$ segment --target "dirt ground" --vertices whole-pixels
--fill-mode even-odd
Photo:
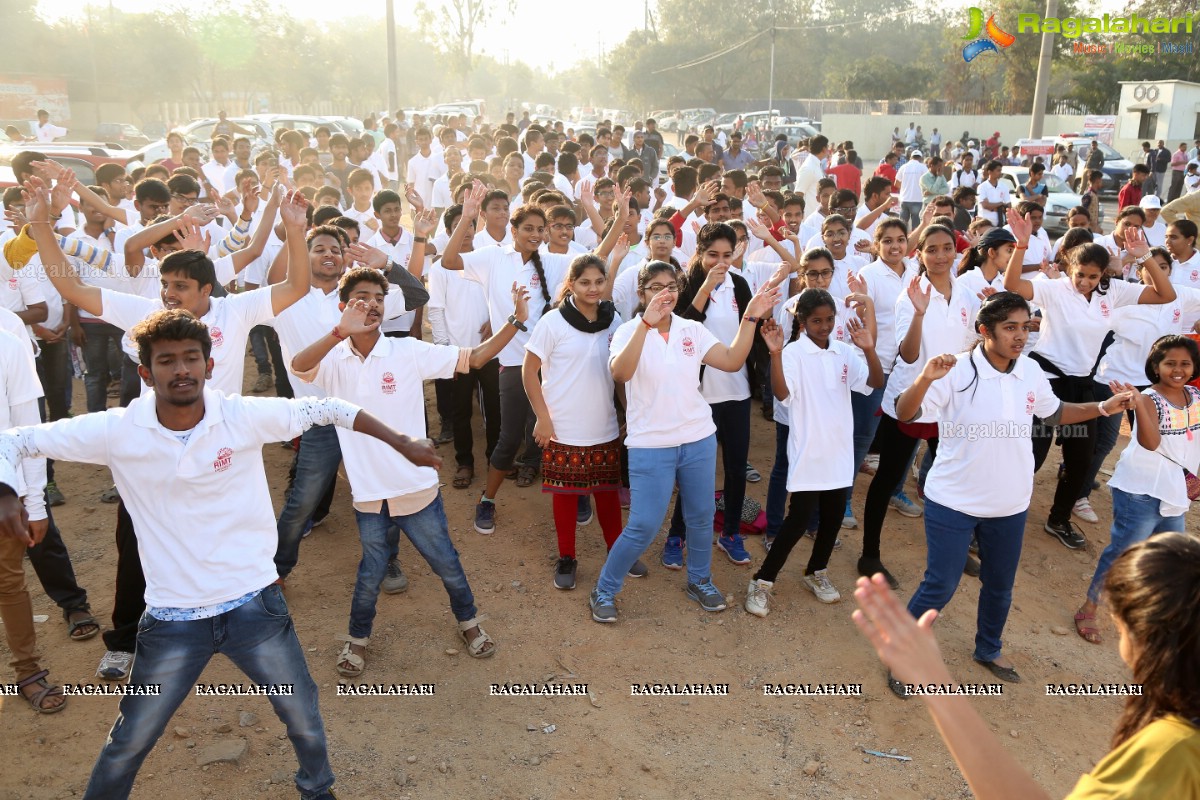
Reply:
[[[480,537],[470,525],[481,479],[468,491],[452,489],[453,453],[445,446],[444,495],[451,531],[499,652],[490,661],[467,658],[441,584],[405,540],[400,555],[412,585],[404,595],[382,596],[363,682],[437,684],[433,697],[336,697],[338,635],[345,632],[359,550],[347,483],[342,480],[331,517],[306,540],[286,594],[321,700],[339,798],[700,798],[731,793],[782,798],[963,798],[971,795],[919,700],[900,701],[887,690],[881,664],[849,619],[860,533],[844,530],[829,573],[845,598],[839,605],[823,606],[798,583],[811,544],[802,541],[779,578],[769,618],[758,620],[740,607],[753,566],[737,566],[714,552],[714,582],[735,601],[723,614],[707,614],[684,595],[684,576],[658,565],[659,540],[648,553],[649,577],[626,582],[618,625],[593,624],[585,601],[604,557],[597,523],[579,531],[579,589],[562,593],[551,586],[556,549],[548,499],[535,487],[501,489],[496,534]],[[1090,542],[1087,552],[1071,552],[1041,530],[1052,491],[1054,457],[1038,477],[1005,646],[1025,682],[1004,685],[1003,696],[972,701],[1014,754],[1053,795],[1064,796],[1106,751],[1121,700],[1045,697],[1046,682],[1126,682],[1111,624],[1103,619],[1104,645],[1087,644],[1070,627],[1107,534],[1112,505],[1104,489],[1092,495],[1102,523],[1082,526]],[[266,698],[188,698],[139,773],[134,798],[284,798],[297,796],[290,777],[297,763]],[[116,715],[117,698],[75,697],[63,713],[40,717],[15,698],[2,698],[0,720],[8,746],[0,779],[0,800],[63,798],[81,795],[96,756]],[[69,502],[54,511],[97,617],[108,627],[115,567],[115,507],[97,502],[111,479],[104,468],[60,462],[57,479]],[[100,637],[84,643],[69,642],[61,616],[28,570],[35,612],[50,618],[37,626],[44,662],[57,682],[90,682],[104,648]],[[996,679],[971,660],[978,581],[966,576],[936,630],[944,653],[959,681],[992,684]],[[920,581],[925,554],[922,523],[888,512],[883,555],[909,597]],[[592,697],[490,697],[490,683],[549,681],[588,684]],[[729,683],[728,697],[631,698],[631,683]],[[763,697],[763,683],[862,683],[863,697]],[[748,494],[764,502],[775,435],[755,405],[751,461],[765,476]],[[249,744],[240,762],[197,766],[197,754],[213,743],[238,738]],[[276,510],[280,507],[291,452],[270,444],[264,452]],[[218,657],[205,670],[203,682],[246,682],[227,660]],[[869,477],[860,474],[853,501],[859,518]],[[863,755],[863,748],[909,756],[908,762]],[[760,564],[762,545],[754,540],[747,547]],[[85,406],[79,381],[73,407]],[[241,711],[259,717],[243,728]],[[247,360],[248,386],[256,372]]]

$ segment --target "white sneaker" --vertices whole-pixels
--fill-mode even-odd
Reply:
[[[774,583],[770,581],[752,579],[749,584],[747,595],[744,605],[746,612],[761,617],[767,616],[769,612],[769,601],[770,591]]]
[[[841,600],[841,595],[829,580],[827,570],[817,570],[811,575],[803,575],[803,582],[821,602],[829,604],[836,603]]]
[[[1073,515],[1088,523],[1096,523],[1100,520],[1091,505],[1088,498],[1082,498],[1075,503],[1073,507]]]
[[[96,671],[96,676],[109,680],[123,680],[128,677],[135,657],[133,653],[121,651],[106,651]]]

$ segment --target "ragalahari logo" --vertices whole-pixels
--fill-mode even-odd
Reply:
[[[998,52],[998,47],[1007,48],[1015,41],[1015,37],[999,28],[996,24],[994,15],[989,16],[985,25],[982,10],[972,6],[969,10],[969,20],[968,33],[962,40],[972,40],[963,49],[963,58],[968,63],[984,52]],[[980,38],[982,33],[987,33],[984,37]]]

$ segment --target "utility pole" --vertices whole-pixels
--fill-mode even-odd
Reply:
[[[388,68],[387,78],[388,106],[386,111],[389,116],[399,108],[398,95],[397,74],[396,27],[394,13],[394,0],[385,0],[386,6],[387,46],[388,52],[387,56]]]
[[[774,80],[775,66],[776,26],[777,22],[775,10],[774,0],[772,0],[771,7],[771,13],[772,17],[771,26],[770,60],[769,79],[768,102],[767,111],[768,115],[767,122],[767,130],[773,130],[774,126],[773,111]]]
[[[1054,34],[1043,31],[1035,88],[1034,104],[1031,114],[1029,137],[1035,139],[1042,137],[1050,76]],[[1046,0],[1045,18],[1057,18],[1057,0]]]

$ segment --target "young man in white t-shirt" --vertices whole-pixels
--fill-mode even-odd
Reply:
[[[130,688],[158,689],[125,695],[82,796],[90,800],[128,797],[140,767],[176,710],[194,690],[214,653],[223,652],[253,683],[268,687],[269,698],[291,741],[299,763],[295,785],[305,798],[332,800],[333,776],[317,694],[281,588],[273,585],[273,513],[262,457],[263,444],[293,437],[315,424],[337,424],[382,440],[411,463],[437,466],[441,461],[430,446],[397,433],[370,414],[344,401],[246,398],[207,389],[206,381],[213,368],[209,329],[188,312],[162,309],[135,327],[142,377],[153,390],[131,405],[35,427],[19,427],[0,435],[0,541],[5,549],[31,544],[33,532],[23,518],[16,471],[43,456],[109,466],[143,536],[139,548],[146,574],[145,611],[138,624],[138,658],[130,675]],[[203,536],[180,520],[203,521]]]
[[[371,635],[379,590],[385,577],[394,529],[400,528],[442,580],[469,655],[478,658],[494,656],[496,645],[479,624],[474,598],[450,536],[435,469],[416,467],[387,449],[337,431],[351,485],[362,553],[353,594],[348,635],[336,666],[341,675],[355,678],[365,670],[364,654]],[[379,333],[389,286],[384,275],[370,268],[356,268],[342,276],[338,293],[344,311],[338,326],[292,358],[292,369],[299,377],[318,386],[331,396],[348,400],[398,423],[418,436],[425,431],[423,382],[435,378],[450,378],[480,368],[500,352],[528,316],[528,291],[514,284],[512,292],[516,321],[500,327],[488,340],[471,349],[428,344],[414,338],[390,339]]]
[[[417,151],[409,160],[406,173],[408,185],[415,189],[424,207],[432,207],[432,186],[445,170],[443,158],[432,150],[432,135],[428,128],[421,127],[416,132],[416,143]]]
[[[362,228],[360,232],[363,239],[367,239],[379,230],[380,223],[374,212],[372,201],[374,193],[374,181],[370,171],[361,168],[353,171],[349,176],[347,181],[349,194],[352,200],[350,206],[343,211],[343,215],[358,222]]]
[[[991,221],[993,225],[1000,227],[1004,211],[1011,203],[1011,195],[1007,182],[1001,180],[1002,164],[997,160],[988,161],[984,169],[985,180],[980,183],[977,190],[978,202],[978,216]]]

